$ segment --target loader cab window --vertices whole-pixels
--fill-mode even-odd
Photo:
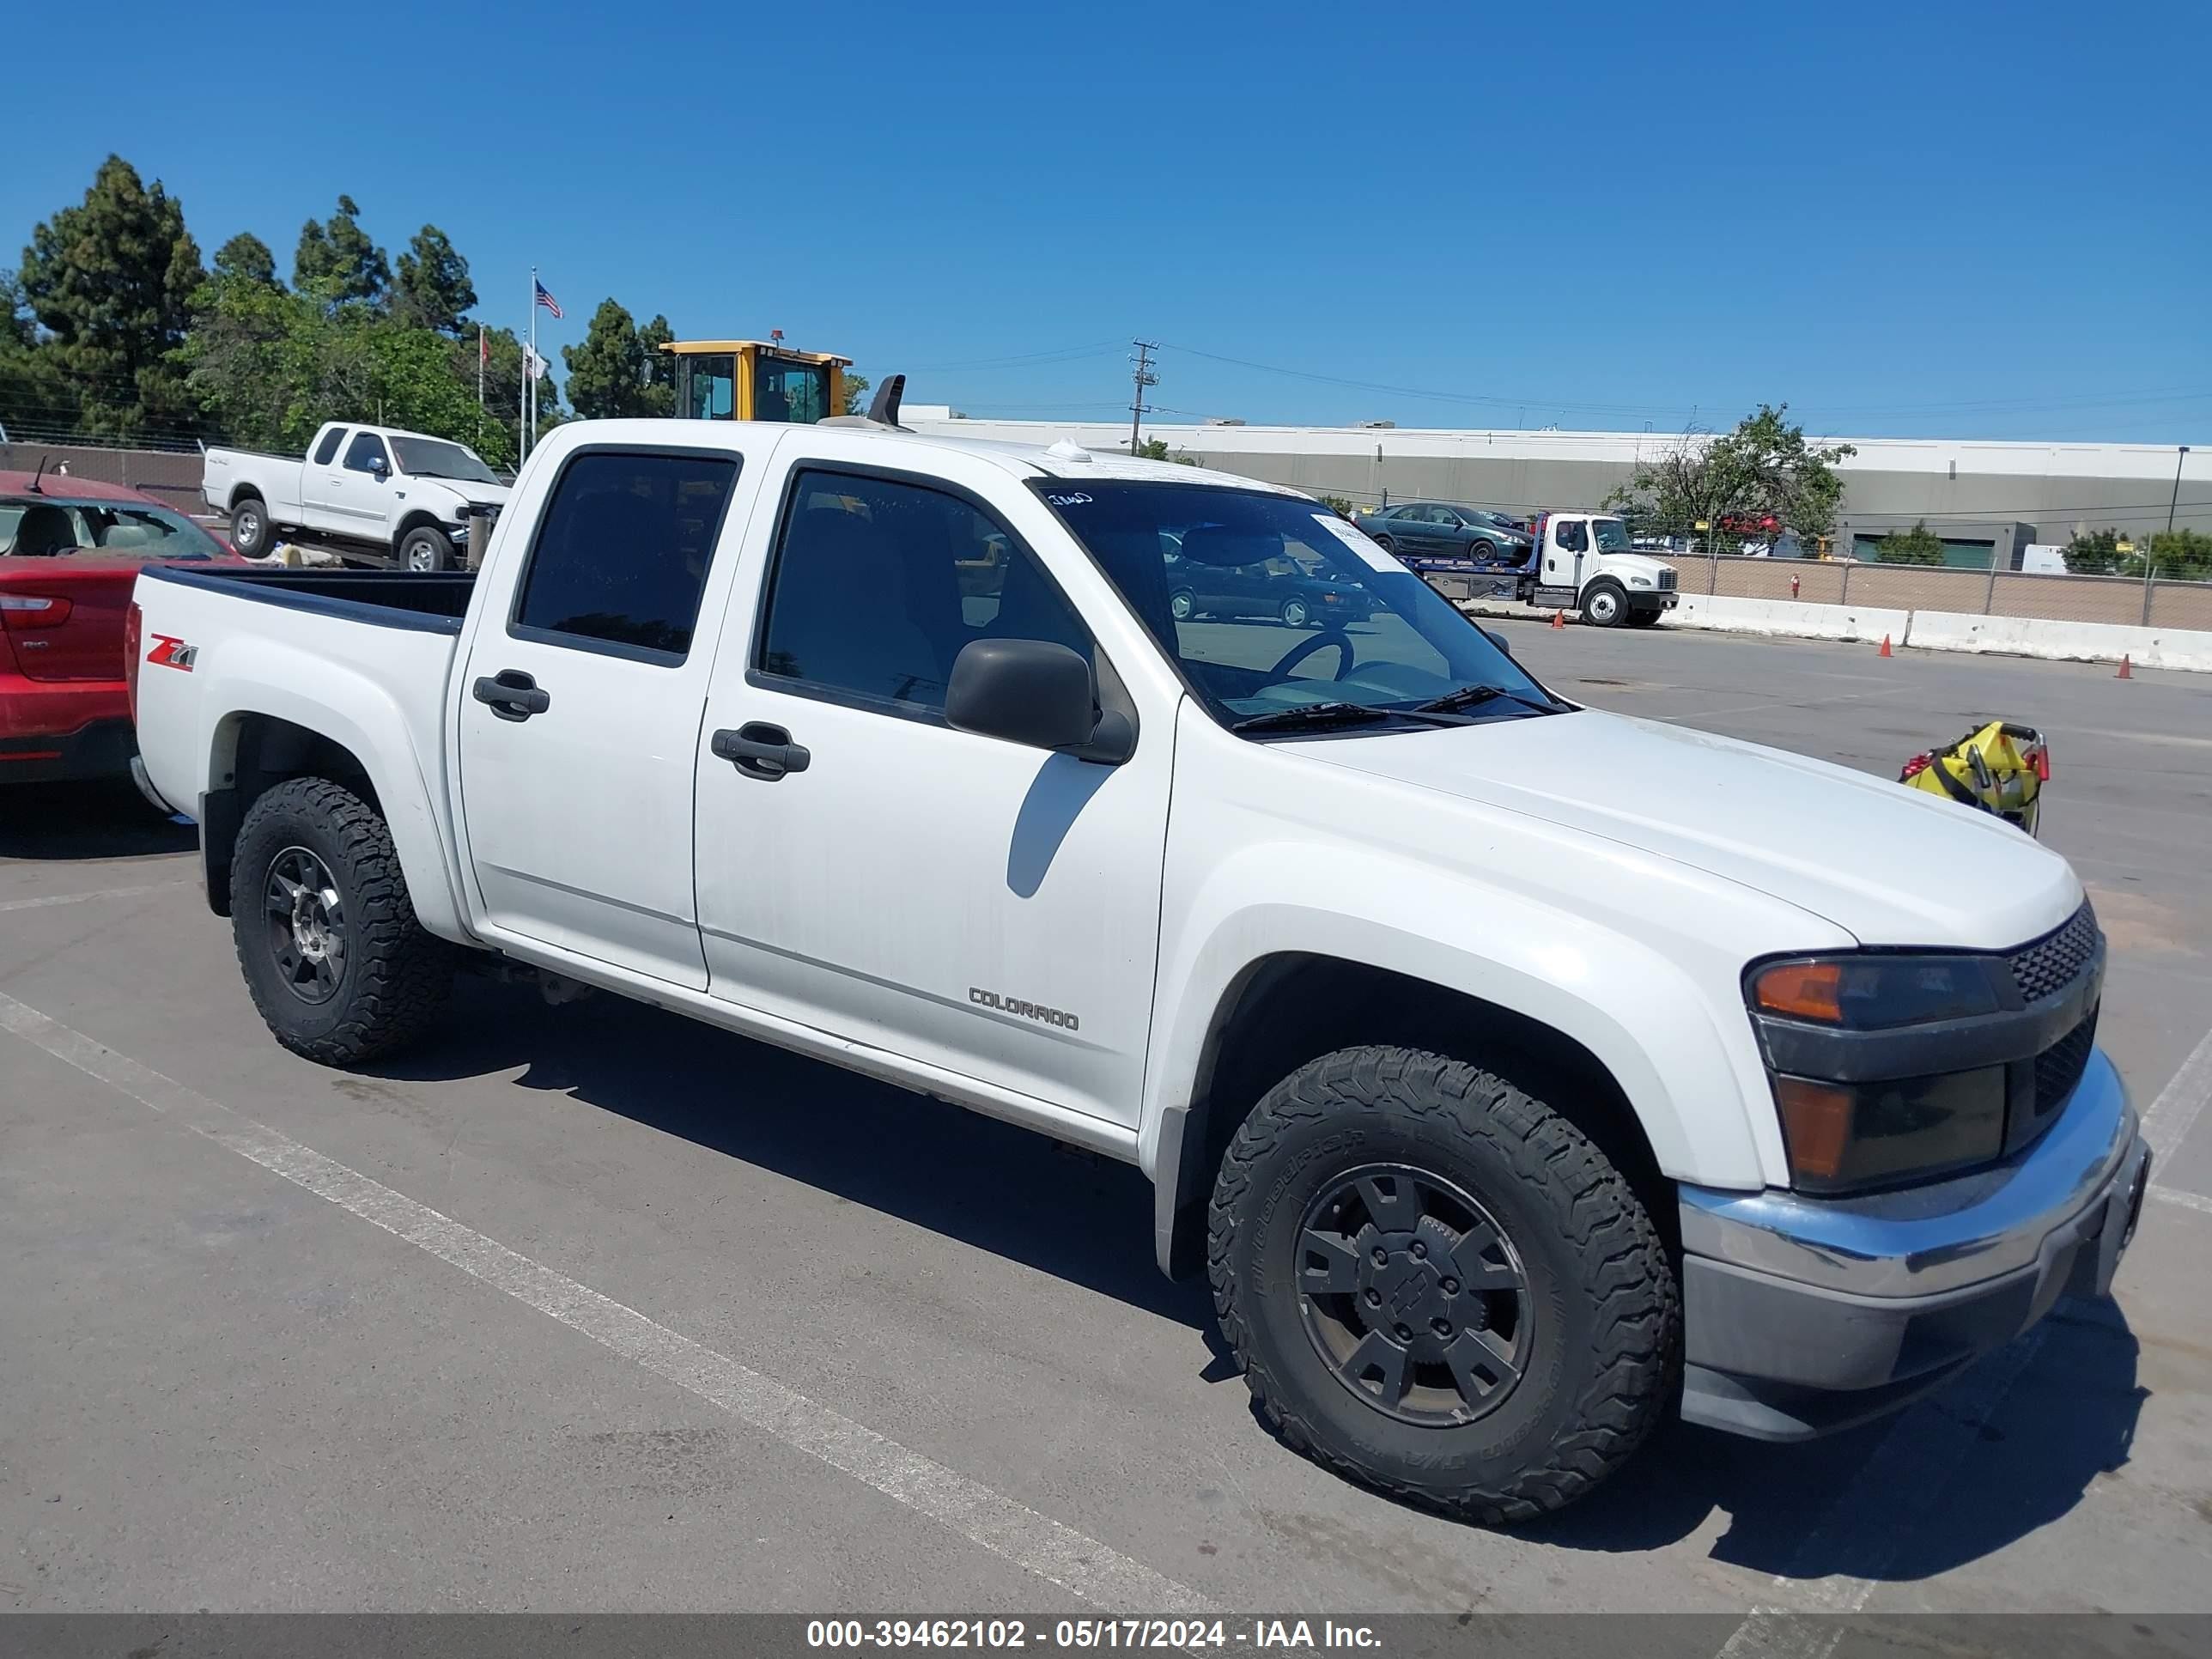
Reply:
[[[763,353],[756,363],[754,380],[754,417],[758,420],[813,424],[834,411],[829,409],[828,366],[780,362]]]
[[[736,408],[735,388],[735,356],[731,354],[686,355],[680,358],[683,395],[681,407],[686,417],[696,419],[735,419]]]

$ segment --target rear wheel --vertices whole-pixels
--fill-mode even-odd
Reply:
[[[1170,595],[1169,604],[1171,616],[1179,622],[1191,619],[1195,613],[1194,596],[1188,589],[1178,589]]]
[[[1620,625],[1629,614],[1624,591],[1612,580],[1601,580],[1592,584],[1583,595],[1578,607],[1585,622],[1600,628],[1609,628]]]
[[[442,531],[432,526],[419,526],[405,533],[398,549],[399,562],[409,570],[425,574],[453,569],[453,543]]]
[[[1630,1183],[1578,1129],[1512,1083],[1462,1061],[1401,1048],[1359,1047],[1316,1060],[1270,1091],[1238,1129],[1219,1170],[1209,1217],[1209,1267],[1218,1314],[1259,1406],[1291,1445],[1340,1474],[1430,1508],[1492,1525],[1524,1519],[1571,1504],[1627,1460],[1662,1414],[1679,1363],[1681,1309],[1667,1248]]]
[[[1309,625],[1311,619],[1310,605],[1303,598],[1294,596],[1284,601],[1279,611],[1280,620],[1287,626],[1294,628],[1304,628]]]
[[[1395,543],[1392,538],[1386,534],[1371,537],[1377,545],[1385,552],[1395,554]]]
[[[329,1066],[352,1065],[390,1053],[415,1039],[433,1021],[450,990],[454,952],[417,922],[385,820],[355,793],[328,779],[300,777],[280,784],[258,798],[245,817],[233,855],[231,898],[234,945],[252,998],[274,1036],[293,1051]]]
[[[244,496],[232,504],[229,532],[233,544],[242,556],[258,559],[267,556],[274,542],[273,528],[269,520],[264,503],[258,496]]]

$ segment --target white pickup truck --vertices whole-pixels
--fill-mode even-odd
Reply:
[[[205,452],[202,493],[209,507],[229,515],[231,541],[248,558],[264,558],[288,531],[355,547],[419,573],[453,569],[465,552],[471,517],[496,517],[511,492],[471,448],[447,439],[385,427],[333,422],[321,427],[303,460],[215,447]]]
[[[833,426],[605,421],[562,426],[532,456],[478,574],[148,569],[136,588],[135,710],[150,792],[199,820],[209,903],[230,921],[248,990],[279,1042],[326,1065],[353,1065],[426,1037],[458,969],[495,963],[641,1000],[1129,1160],[1151,1176],[1160,1265],[1208,1272],[1223,1331],[1284,1437],[1334,1469],[1421,1504],[1493,1523],[1562,1506],[1620,1466],[1664,1413],[1778,1440],[1861,1420],[1939,1385],[2074,1293],[2104,1293],[2138,1214],[2149,1158],[2116,1072],[2094,1044],[2106,945],[2067,862],[1995,818],[1832,765],[1572,705],[1352,526],[1298,493],[1171,464]],[[1176,620],[1167,563],[1328,573],[1359,599],[1340,623]]]

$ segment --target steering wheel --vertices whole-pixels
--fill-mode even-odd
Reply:
[[[1261,684],[1271,684],[1288,678],[1290,671],[1322,648],[1334,646],[1339,649],[1340,659],[1333,678],[1340,683],[1352,668],[1357,648],[1341,627],[1324,625],[1317,633],[1293,646],[1273,666]]]

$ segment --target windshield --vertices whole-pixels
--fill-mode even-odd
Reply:
[[[1469,687],[1494,688],[1502,694],[1468,708],[1468,719],[1513,719],[1533,712],[1516,697],[1548,709],[1549,696],[1474,623],[1367,537],[1317,504],[1302,498],[1195,484],[1046,479],[1034,485],[1093,557],[1216,717],[1227,725],[1326,704],[1352,718],[1374,710],[1410,711]]]
[[[86,549],[158,560],[201,561],[222,556],[225,550],[205,531],[179,513],[155,504],[58,497],[47,493],[33,500],[19,497],[0,499],[0,556],[56,556]]]
[[[390,441],[401,471],[409,475],[436,477],[461,481],[497,484],[498,478],[478,457],[460,444],[432,439],[392,435]]]
[[[1631,538],[1624,521],[1615,519],[1600,518],[1591,521],[1597,550],[1602,553],[1622,553],[1631,550]]]

